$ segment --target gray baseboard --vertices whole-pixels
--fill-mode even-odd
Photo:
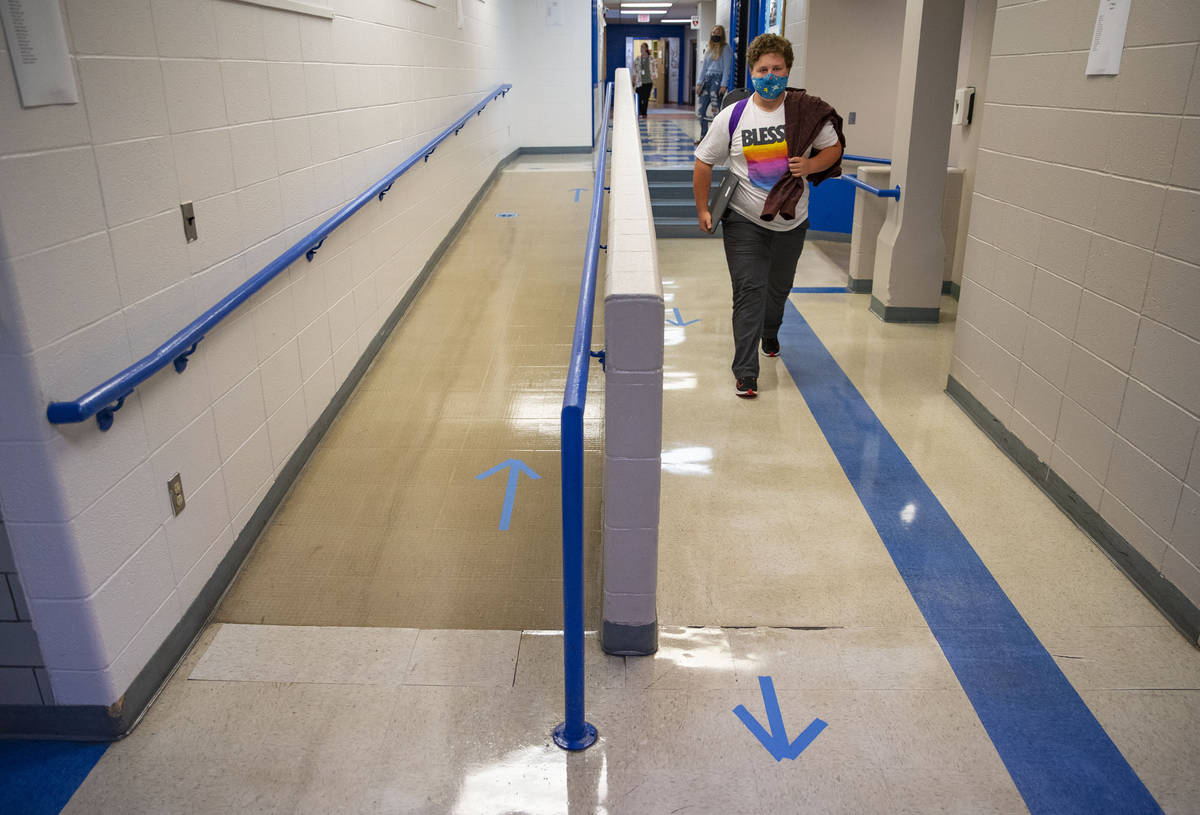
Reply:
[[[851,243],[851,235],[847,233],[822,231],[815,231],[810,229],[806,235],[806,240],[816,240],[845,243]]]
[[[556,154],[589,154],[593,152],[593,147],[584,145],[586,146],[555,146],[533,147],[522,147],[517,149],[513,155],[506,159],[507,161],[516,156],[523,155]]]
[[[940,313],[940,308],[926,308],[885,306],[878,298],[871,296],[870,310],[886,322],[915,323],[939,323]]]
[[[187,611],[118,701],[109,707],[94,705],[0,705],[0,738],[67,739],[81,741],[115,741],[132,732],[205,628],[265,526],[326,431],[348,399],[399,320],[403,316],[485,194],[491,189],[502,169],[522,154],[544,152],[575,152],[577,148],[518,148],[498,163],[430,257],[408,291],[373,338],[336,394],[290,458],[241,533]],[[589,153],[591,148],[578,148]]]
[[[857,293],[868,293],[872,291],[873,287],[873,279],[856,279],[848,276],[847,290]],[[942,294],[950,296],[957,301],[959,298],[960,286],[952,281],[943,281]]]
[[[1192,644],[1200,644],[1200,609],[1168,580],[1068,484],[1007,428],[957,380],[949,376],[946,392],[1010,459],[1025,471],[1032,481],[1098,545],[1130,580]]]
[[[606,620],[602,622],[601,637],[601,646],[605,653],[613,655],[638,656],[647,656],[656,653],[658,645],[658,621],[642,625],[629,625],[614,623]]]

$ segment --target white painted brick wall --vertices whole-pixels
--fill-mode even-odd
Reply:
[[[1001,3],[997,12],[982,137],[952,374],[1153,564],[1194,601],[1200,603],[1200,504],[1196,487],[1200,478],[1200,235],[1200,17],[1193,3],[1133,3],[1119,77],[1084,77],[1084,65],[1097,10],[1094,1],[1050,0],[1037,3]],[[1015,343],[1019,319],[1025,322],[1021,343]]]
[[[540,144],[585,144],[591,128],[572,106],[554,107],[547,102],[588,72],[588,15],[568,7],[563,29],[543,27],[544,8],[532,0],[469,3],[465,28],[456,28],[453,4],[343,0],[333,21],[220,0],[62,0],[82,98],[80,104],[22,110],[6,53],[0,52],[0,375],[0,404],[9,418],[0,432],[0,504],[49,673],[0,677],[0,688],[26,699],[34,686],[46,702],[108,705],[120,696],[194,599],[300,442],[483,180],[537,126]],[[47,401],[73,398],[151,350],[354,197],[503,81],[516,85],[380,201],[369,204],[327,241],[314,263],[299,260],[204,339],[183,376],[169,367],[139,387],[104,434],[92,422],[53,427],[43,418]],[[181,472],[190,507],[172,517],[164,481]],[[184,243],[179,202],[194,201],[199,241]],[[523,63],[535,51],[543,62]]]

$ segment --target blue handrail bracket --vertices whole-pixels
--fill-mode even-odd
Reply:
[[[553,731],[553,739],[563,750],[584,750],[596,741],[597,729],[585,720],[584,649],[584,579],[583,556],[584,528],[583,496],[584,490],[583,422],[590,358],[604,353],[590,351],[600,243],[600,231],[605,195],[608,129],[603,127],[597,149],[597,160],[591,212],[572,346],[561,414],[561,451],[563,532],[564,664],[565,718]],[[607,83],[602,120],[608,122],[612,109],[613,84]]]
[[[506,83],[496,88],[470,110],[373,185],[253,276],[223,298],[211,308],[148,355],[73,401],[49,403],[46,417],[51,424],[82,422],[94,415],[101,430],[111,427],[113,415],[137,386],[171,363],[180,374],[187,368],[187,360],[203,337],[226,317],[302,256],[311,261],[327,237],[370,200],[381,199],[398,178],[423,159],[427,161],[438,145],[459,131],[494,99],[505,95],[512,85]]]

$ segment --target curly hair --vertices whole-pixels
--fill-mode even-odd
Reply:
[[[755,38],[750,44],[747,53],[747,64],[752,67],[761,57],[767,54],[776,54],[781,55],[789,72],[792,66],[794,57],[791,43],[786,39],[775,34],[765,33]]]

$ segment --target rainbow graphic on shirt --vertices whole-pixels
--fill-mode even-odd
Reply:
[[[743,152],[747,162],[749,180],[758,187],[769,190],[787,173],[788,156],[786,140],[773,143],[743,147]]]

